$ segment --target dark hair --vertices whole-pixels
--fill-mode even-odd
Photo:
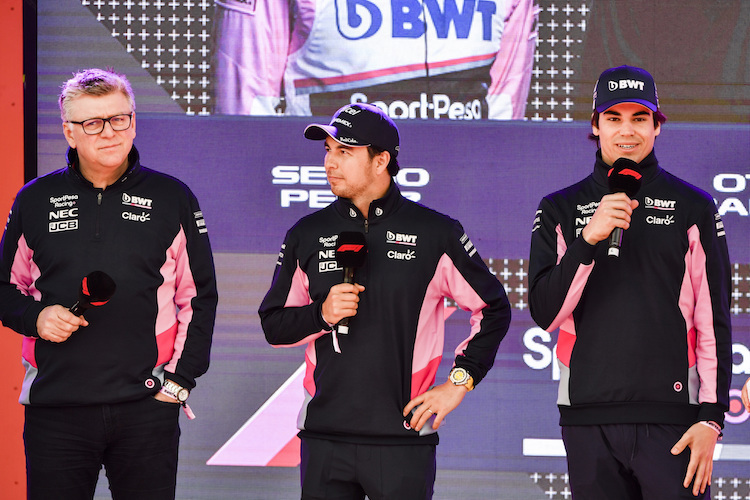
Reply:
[[[667,121],[667,116],[660,110],[653,112],[654,127],[656,128]],[[598,111],[594,110],[591,117],[591,125],[599,128],[599,123],[598,125],[600,114]],[[599,137],[592,132],[587,135],[589,139],[599,144]]]
[[[400,168],[397,158],[390,154],[390,161],[387,167],[388,172],[390,176],[396,176]],[[374,145],[369,145],[367,148],[370,159],[374,159],[373,158],[386,150]]]

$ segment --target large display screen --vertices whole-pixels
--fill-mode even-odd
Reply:
[[[724,440],[716,447],[713,497],[750,496],[750,415],[740,407],[739,387],[750,374],[750,134],[747,71],[748,7],[743,1],[708,2],[611,1],[439,0],[326,0],[316,4],[293,0],[173,0],[38,0],[38,170],[40,175],[64,166],[65,144],[56,99],[60,84],[80,68],[109,66],[129,76],[137,96],[137,145],[144,164],[185,180],[200,200],[215,253],[220,295],[211,366],[190,397],[197,420],[182,422],[178,499],[299,499],[297,417],[301,402],[302,348],[272,349],[265,341],[256,311],[270,283],[283,234],[296,220],[334,200],[325,180],[322,143],[304,140],[302,132],[310,121],[327,122],[335,109],[357,98],[383,106],[396,120],[401,133],[400,172],[396,179],[406,196],[460,220],[485,261],[505,287],[513,307],[513,322],[488,376],[441,427],[435,499],[569,499],[556,405],[558,372],[554,360],[556,337],[536,327],[528,312],[527,258],[534,214],[541,197],[585,177],[592,169],[596,146],[588,140],[591,93],[600,70],[623,63],[645,66],[655,77],[667,121],[655,144],[661,166],[712,194],[723,218],[732,262],[733,387]],[[468,314],[446,302],[446,353],[437,377],[447,377],[455,346],[468,334]],[[664,25],[648,33],[645,18],[661,19]],[[96,498],[108,498],[104,476]]]

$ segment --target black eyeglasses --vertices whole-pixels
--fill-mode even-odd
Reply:
[[[72,121],[68,120],[68,123],[78,124],[82,126],[84,133],[88,135],[96,135],[101,133],[104,129],[105,123],[109,122],[113,131],[121,131],[129,129],[131,125],[133,112],[128,114],[120,114],[112,116],[108,118],[94,118],[83,121]]]

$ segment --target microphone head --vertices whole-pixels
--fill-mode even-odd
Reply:
[[[630,199],[634,198],[641,186],[642,176],[640,172],[638,163],[627,158],[618,158],[614,163],[608,174],[608,184],[611,193],[624,192]]]
[[[114,293],[116,289],[116,284],[109,275],[102,271],[93,271],[84,277],[81,284],[81,288],[79,292],[79,303],[85,307],[93,307],[103,305],[107,303]]]
[[[358,232],[341,232],[338,236],[335,254],[336,261],[339,266],[345,268],[358,268],[364,265],[367,252],[367,246],[364,233]]]

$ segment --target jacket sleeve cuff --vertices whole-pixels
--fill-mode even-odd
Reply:
[[[723,406],[712,403],[701,403],[697,421],[712,421],[718,423],[723,429],[724,425],[724,412],[727,410]]]
[[[37,330],[37,320],[39,315],[46,306],[44,304],[35,301],[29,305],[29,307],[23,312],[23,330],[22,334],[28,337],[34,337],[38,338],[39,334]]]
[[[574,255],[577,261],[585,265],[591,264],[593,262],[596,251],[597,245],[592,245],[585,241],[584,237],[580,236],[574,240],[566,252],[566,254]]]
[[[317,306],[317,315],[319,324],[321,330],[330,331],[336,326],[328,323],[323,316],[322,311],[322,306],[323,302],[321,300]]]

